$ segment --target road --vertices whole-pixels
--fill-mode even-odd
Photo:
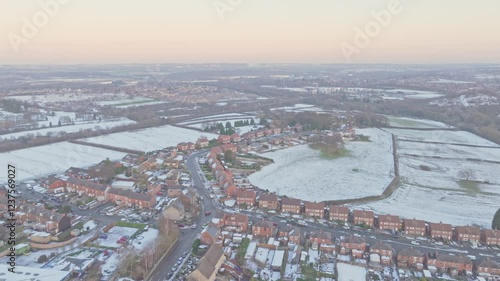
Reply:
[[[170,254],[162,261],[148,279],[148,280],[155,281],[167,280],[166,277],[176,266],[177,261],[182,257],[184,252],[190,252],[192,248],[193,243],[197,238],[201,230],[202,225],[209,222],[211,220],[211,216],[204,216],[204,212],[209,211],[213,213],[217,210],[217,208],[213,200],[210,200],[209,194],[199,173],[200,168],[197,162],[199,156],[206,154],[209,150],[201,150],[203,151],[196,152],[187,157],[186,164],[190,172],[193,185],[202,197],[202,209],[196,222],[197,228],[193,229],[181,230],[178,242],[173,247]]]

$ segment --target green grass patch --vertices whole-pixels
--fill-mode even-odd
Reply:
[[[359,142],[360,141],[367,142],[371,142],[370,138],[369,136],[361,135],[360,136]]]
[[[321,156],[324,158],[333,160],[339,158],[346,157],[350,156],[350,152],[349,150],[344,148],[340,148],[338,151],[333,153],[328,151],[327,149],[320,148],[316,149],[319,150],[321,152]]]
[[[239,265],[243,265],[244,261],[244,257],[246,253],[248,247],[250,243],[250,239],[246,238],[243,238],[242,242],[239,247],[237,255],[237,261],[241,264]]]
[[[470,193],[479,193],[481,192],[479,186],[477,182],[468,180],[460,180],[458,183],[460,187]]]

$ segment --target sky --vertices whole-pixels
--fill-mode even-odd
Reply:
[[[0,64],[108,64],[131,63],[377,63],[500,63],[500,1],[496,0],[307,0],[23,0],[0,0]]]

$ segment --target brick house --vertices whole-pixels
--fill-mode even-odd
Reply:
[[[388,265],[392,264],[393,253],[393,249],[390,245],[379,240],[374,245],[370,247],[370,253],[375,253],[379,255],[380,257],[380,263],[384,265]]]
[[[167,167],[168,168],[174,169],[178,169],[180,165],[180,161],[179,160],[171,159],[167,159],[163,161],[163,166]]]
[[[274,194],[270,194],[266,193],[267,194],[261,194],[259,197],[258,202],[259,208],[261,208],[271,210],[277,210],[278,208],[278,196]]]
[[[278,232],[278,240],[280,240],[281,241],[283,245],[288,245],[288,243],[292,243],[297,245],[301,245],[302,233],[301,229],[302,228],[294,226],[289,225],[282,227],[281,227]]]
[[[401,221],[399,217],[400,216],[388,215],[379,215],[378,218],[378,227],[380,230],[384,230],[399,231],[401,228]]]
[[[55,191],[56,190],[66,187],[66,181],[60,179],[53,176],[49,176],[48,178],[41,183],[41,186],[47,189]]]
[[[201,136],[201,138],[200,136],[196,142],[196,146],[197,145],[201,148],[207,147],[209,144],[209,139],[208,141],[207,137]]]
[[[90,179],[90,171],[86,169],[78,168],[74,167],[70,167],[69,169],[65,171],[65,176],[82,179]]]
[[[269,136],[273,134],[273,130],[271,129],[264,129],[264,134],[265,136]]]
[[[236,200],[238,205],[240,205],[244,204],[248,207],[251,207],[255,205],[256,201],[256,192],[254,191],[242,189],[238,189],[236,192]]]
[[[225,151],[230,150],[234,153],[237,153],[238,149],[238,146],[234,144],[228,143],[230,144],[225,144],[221,145],[222,150]]]
[[[16,217],[19,223],[31,222],[35,222],[43,226],[42,229],[47,232],[58,233],[67,230],[71,227],[71,219],[67,216],[63,214],[58,213],[54,211],[46,209],[43,207],[32,205],[26,204],[17,205],[17,210]]]
[[[325,204],[321,202],[317,203],[315,202],[306,202],[304,203],[305,215],[310,217],[323,218]]]
[[[188,150],[195,150],[196,148],[196,144],[192,142],[188,142],[187,144],[188,146]]]
[[[349,218],[349,208],[346,206],[339,206],[331,205],[329,209],[330,220],[335,221],[339,221],[348,222]]]
[[[329,232],[323,231],[322,229],[311,234],[309,239],[310,243],[325,244],[333,244],[333,235]]]
[[[467,271],[472,271],[473,267],[473,263],[469,257],[459,254],[459,255],[428,253],[425,257],[427,267],[434,266],[438,269],[443,272],[451,272],[453,276],[454,271],[460,272],[464,270]]]
[[[374,223],[374,215],[373,211],[361,210],[354,210],[353,213],[353,221],[354,225],[362,225],[362,224],[366,225],[370,227],[373,227]]]
[[[397,256],[397,262],[399,267],[415,268],[420,270],[423,269],[424,259],[424,255],[417,249],[410,247],[411,248],[406,248],[400,251]]]
[[[241,138],[239,134],[235,133],[234,133],[230,136],[230,140],[233,142],[240,142],[241,140]]]
[[[335,252],[336,248],[335,242],[334,241],[333,236],[330,232],[326,232],[322,230],[314,232],[310,236],[309,241],[311,245],[312,249],[316,249],[319,247],[320,250],[326,252]]]
[[[436,239],[451,240],[453,235],[452,227],[451,224],[435,223],[430,223],[429,226],[429,230],[431,238]]]
[[[363,238],[352,235],[342,240],[340,244],[340,250],[341,254],[350,254],[355,257],[357,258],[361,258],[366,250],[367,245],[365,240]]]
[[[220,223],[221,227],[226,228],[233,229],[238,232],[247,232],[248,230],[248,216],[243,214],[235,214],[225,213],[220,221]]]
[[[165,182],[167,185],[168,186],[172,186],[179,185],[179,181],[181,174],[179,170],[175,169],[169,171],[166,176]]]
[[[231,141],[231,137],[227,135],[220,135],[217,140],[218,143],[221,144],[229,144]]]
[[[167,189],[167,196],[170,198],[174,198],[179,197],[183,194],[182,191],[187,187],[185,187],[181,185],[175,185],[171,186],[168,186]]]
[[[218,227],[211,225],[210,225],[203,229],[200,235],[200,240],[201,244],[206,245],[212,245],[215,241],[216,243],[217,239],[219,231]]]
[[[411,219],[403,219],[403,227],[406,236],[423,237],[426,233],[426,229],[425,222],[421,220]]]
[[[500,230],[484,229],[483,228],[481,235],[481,239],[482,243],[491,246],[500,246]]]
[[[298,199],[283,197],[281,203],[281,211],[284,212],[295,214],[300,214],[301,212],[301,201]]]
[[[215,281],[217,273],[221,267],[225,260],[224,252],[222,247],[216,244],[212,244],[205,254],[200,260],[196,269],[188,275],[187,280],[206,281]]]
[[[477,267],[477,271],[480,276],[500,276],[500,264],[497,262],[489,258],[485,258]]]
[[[185,151],[189,150],[189,146],[188,143],[184,142],[180,142],[182,143],[177,144],[177,150],[180,151]]]
[[[77,178],[70,177],[66,181],[66,189],[70,192],[77,192],[75,193],[86,195],[90,197],[95,197],[98,201],[103,201],[107,198],[105,193],[108,186],[104,185],[88,180]]]
[[[120,205],[142,209],[154,207],[156,203],[156,196],[157,188],[151,191],[146,194],[136,192],[131,190],[116,188],[109,188],[106,192],[106,198],[110,201]]]
[[[265,220],[261,220],[261,221],[255,223],[252,227],[252,234],[255,236],[265,237],[268,238],[274,236],[275,232],[275,228],[272,222],[270,221]]]
[[[476,242],[480,241],[481,233],[480,229],[479,227],[469,226],[458,226],[456,227],[455,228],[455,236],[456,240],[463,242],[471,241],[472,242]]]

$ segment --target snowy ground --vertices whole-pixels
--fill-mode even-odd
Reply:
[[[97,93],[93,94],[91,93],[87,93],[83,94],[74,92],[76,93],[55,93],[36,95],[9,96],[5,98],[36,103],[42,105],[57,103],[73,102],[90,101],[94,102],[96,101],[113,100],[118,98],[122,99],[130,97],[126,94],[106,93]]]
[[[500,148],[493,148],[472,147],[452,145],[409,142],[401,140],[398,143],[398,152],[401,154],[409,154],[430,157],[453,158],[466,160],[467,158],[494,161],[500,161]]]
[[[426,131],[403,129],[387,129],[387,131],[396,135],[397,135],[400,140],[408,140],[425,141],[438,142],[458,144],[467,144],[474,145],[489,146],[500,147],[499,145],[468,132],[462,131],[446,131],[442,130],[430,131]]]
[[[180,124],[190,123],[198,121],[203,122],[207,122],[213,120],[222,120],[230,118],[252,118],[252,115],[249,115],[241,113],[228,113],[226,114],[222,114],[206,116],[202,117],[194,118],[188,121],[186,121]]]
[[[141,251],[146,247],[149,245],[154,245],[153,243],[157,237],[159,232],[157,229],[150,228],[149,230],[140,234],[132,241],[132,245],[137,249]]]
[[[9,140],[19,138],[19,137],[32,135],[36,136],[40,135],[43,136],[47,136],[48,134],[52,134],[56,135],[60,132],[72,133],[81,131],[89,129],[93,130],[100,129],[107,129],[137,123],[133,121],[126,118],[121,118],[116,120],[102,121],[101,122],[95,121],[87,123],[61,126],[62,127],[57,126],[58,121],[52,121],[53,127],[49,127],[49,125],[47,125],[48,128],[39,129],[7,134],[0,135],[0,140]],[[44,122],[51,122],[49,121],[41,121]]]
[[[401,180],[402,184],[391,197],[382,201],[368,204],[363,206],[373,210],[378,213],[387,213],[399,215],[403,217],[421,219],[432,222],[443,222],[455,225],[468,225],[475,224],[485,227],[489,227],[493,216],[497,209],[500,198],[500,164],[490,163],[482,161],[471,161],[466,158],[472,158],[481,160],[500,161],[500,148],[478,148],[445,144],[432,144],[398,141],[398,148]],[[472,134],[464,132],[449,132],[439,137],[439,141],[446,143],[456,142],[460,141],[459,135],[463,143],[474,143],[490,145],[496,147],[497,145]],[[422,131],[400,130],[404,135],[409,136],[415,135],[413,140],[433,138],[433,131]],[[471,170],[470,179],[478,182],[464,185],[461,181],[466,178],[460,173],[466,170]]]
[[[99,245],[107,247],[118,248],[122,246],[122,244],[116,243],[122,236],[127,236],[131,237],[132,235],[138,231],[138,229],[129,227],[114,226],[114,227],[109,230],[107,234],[108,235],[107,239],[103,239],[99,238],[100,239],[96,240]]]
[[[448,128],[452,127],[448,125],[443,123],[431,120],[419,119],[410,118],[406,117],[398,117],[388,116],[389,122],[391,126],[398,127],[424,128]]]
[[[8,162],[16,167],[16,177],[18,181],[21,181],[54,173],[62,172],[66,170],[70,167],[87,167],[98,163],[108,158],[111,160],[119,160],[127,154],[125,153],[83,145],[74,144],[66,142],[59,143],[29,148],[4,153],[0,153],[0,165],[6,167]],[[0,182],[6,182],[6,173],[0,176]]]
[[[366,269],[363,267],[356,266],[348,264],[342,263],[337,263],[338,277],[338,281],[365,281],[366,279]]]
[[[101,272],[104,277],[107,277],[113,273],[117,268],[121,259],[121,257],[119,254],[112,252],[111,251],[111,255],[106,259],[104,264],[101,267]]]
[[[378,129],[363,129],[356,132],[370,136],[371,142],[347,142],[346,147],[350,152],[349,156],[336,159],[327,159],[322,157],[320,152],[312,149],[305,145],[301,145],[265,154],[263,156],[274,159],[275,163],[266,166],[260,171],[249,176],[250,182],[262,189],[268,189],[272,192],[275,191],[281,195],[313,201],[321,201],[364,197],[364,196],[381,194],[394,176],[391,135]]]
[[[201,136],[205,136],[209,139],[217,138],[218,136],[214,134],[202,132],[167,125],[165,126],[157,127],[133,131],[110,134],[97,137],[87,138],[82,140],[90,143],[94,143],[130,149],[143,151],[147,152],[162,149],[171,146],[175,146],[181,142],[195,142]]]

